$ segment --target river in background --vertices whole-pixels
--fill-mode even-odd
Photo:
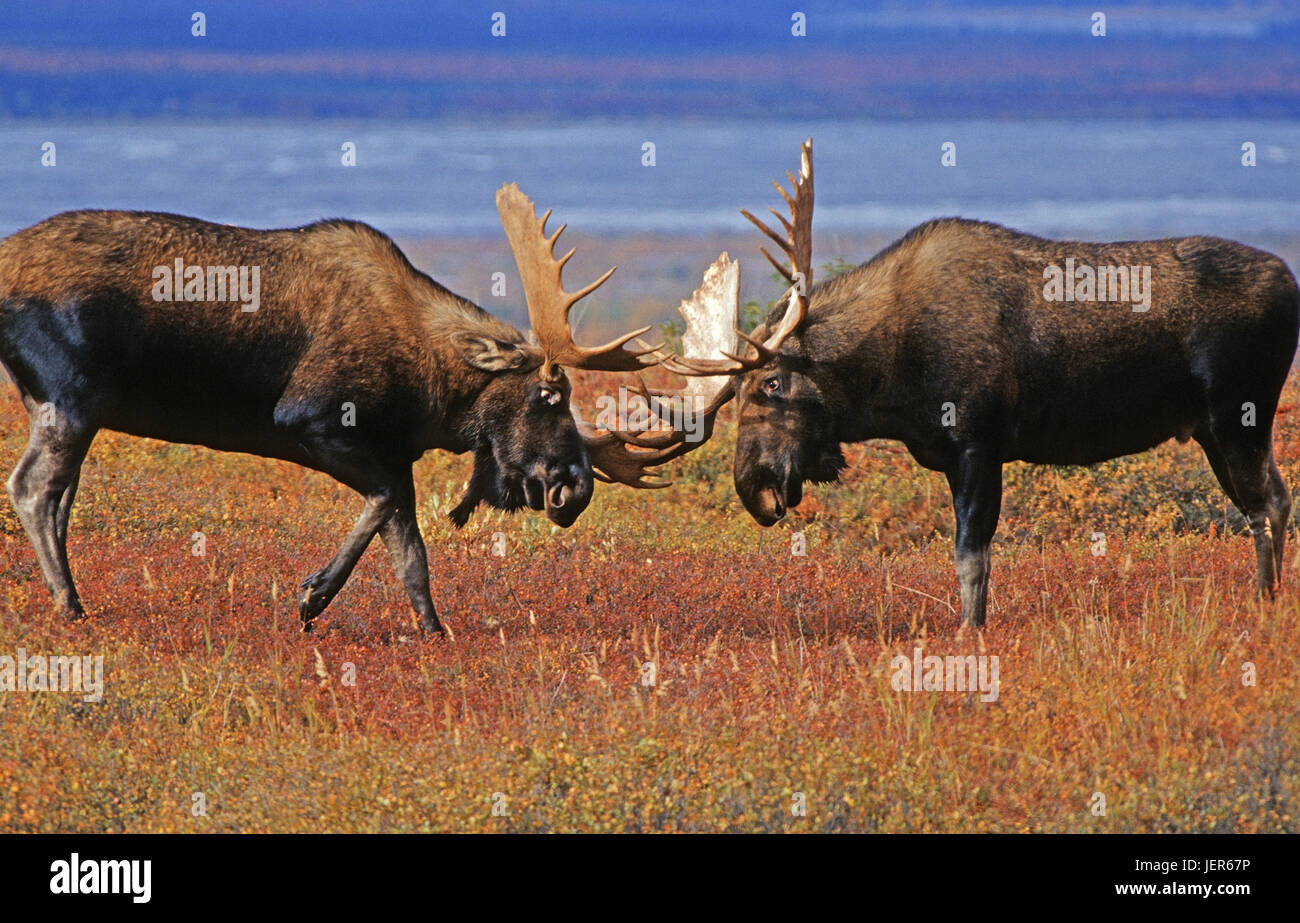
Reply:
[[[246,120],[213,123],[146,121],[0,121],[0,234],[7,234],[62,210],[88,207],[162,210],[255,227],[295,226],[334,215],[363,220],[397,238],[414,263],[449,287],[517,324],[527,323],[519,292],[493,297],[492,276],[513,263],[495,212],[495,189],[516,180],[535,201],[572,227],[564,239],[580,249],[567,274],[575,286],[617,262],[617,277],[580,306],[594,334],[624,325],[662,322],[698,283],[703,268],[723,249],[743,259],[742,297],[767,302],[779,291],[756,247],[763,240],[737,212],[742,205],[757,213],[780,202],[769,181],[797,167],[799,141],[813,135],[816,161],[816,265],[840,259],[859,264],[911,226],[937,216],[956,215],[996,221],[1040,235],[1109,240],[1210,233],[1262,246],[1300,264],[1300,123],[1245,121],[718,122],[677,120],[567,123],[554,125]],[[950,141],[956,145],[956,167],[940,165],[941,146]],[[1255,142],[1257,167],[1241,166],[1244,141]],[[56,166],[41,166],[42,143],[55,142]],[[355,143],[356,167],[341,166],[344,142]],[[654,166],[643,166],[646,142],[654,144]]]
[[[691,236],[746,231],[738,206],[758,210],[777,201],[768,181],[797,165],[797,143],[809,134],[815,138],[818,234],[896,233],[929,218],[954,214],[1002,222],[1034,233],[1095,239],[1209,233],[1257,242],[1300,235],[1300,123],[1223,120],[1192,121],[742,122],[648,120],[534,125],[403,122],[242,121],[148,122],[30,121],[0,123],[0,233],[6,234],[61,210],[92,207],[163,210],[258,227],[299,225],[328,215],[362,219],[394,236],[411,238],[499,235],[493,192],[502,182],[517,181],[534,199],[586,233],[609,235],[657,234]],[[42,142],[56,142],[56,167],[41,166]],[[1257,167],[1242,167],[1242,143],[1255,142]],[[940,166],[941,144],[956,145],[956,167]],[[355,142],[357,166],[341,166],[342,144]],[[653,143],[655,166],[643,166],[645,143]]]

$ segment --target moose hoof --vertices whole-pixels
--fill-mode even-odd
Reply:
[[[439,639],[446,639],[446,633],[444,628],[435,614],[423,615],[420,623],[423,633],[434,636]]]
[[[300,601],[299,608],[299,615],[301,623],[301,630],[305,633],[310,633],[313,627],[312,623],[318,613],[311,604],[310,595],[310,591],[306,591]]]
[[[65,620],[72,622],[78,621],[85,618],[86,614],[78,597],[72,592],[64,591],[54,595],[54,604],[55,608]]]
[[[321,586],[324,582],[324,569],[311,575],[302,582],[301,587],[304,591],[299,601],[299,613],[303,632],[308,633],[312,631],[312,623],[316,616],[327,606],[331,596],[326,593]]]

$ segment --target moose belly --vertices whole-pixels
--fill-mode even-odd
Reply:
[[[99,422],[107,428],[165,441],[203,445],[211,448],[284,457],[295,452],[294,444],[276,430],[273,412],[283,390],[286,376],[278,373],[276,357],[251,355],[249,349],[237,358],[222,350],[182,348],[165,349],[145,349],[113,370],[111,396],[104,404]]]
[[[1196,384],[1189,379],[1159,386],[1136,387],[1129,381],[1091,382],[1086,386],[1069,387],[1071,383],[1063,380],[1060,387],[1025,396],[1015,409],[1006,459],[1048,464],[1091,464],[1151,448],[1173,437],[1184,441],[1192,436],[1200,421]]]

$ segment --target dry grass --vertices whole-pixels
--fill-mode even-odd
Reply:
[[[429,456],[416,470],[437,598],[455,643],[422,642],[381,547],[372,548],[313,636],[299,635],[292,588],[332,554],[360,507],[356,498],[327,479],[281,463],[102,434],[87,463],[70,539],[73,568],[93,618],[75,626],[52,619],[32,553],[7,503],[0,503],[0,651],[103,655],[105,696],[94,705],[69,694],[0,694],[0,831],[1296,831],[1300,624],[1293,557],[1283,597],[1268,605],[1252,599],[1253,554],[1196,446],[1175,446],[1090,469],[1008,468],[1004,518],[996,549],[991,627],[982,634],[957,634],[949,497],[945,482],[884,445],[857,449],[844,484],[816,489],[786,524],[762,531],[740,509],[729,480],[729,428],[717,441],[680,465],[674,490],[651,494],[603,487],[576,527],[556,532],[537,514],[507,516],[481,510],[461,534],[444,519],[469,469],[466,459]],[[929,653],[998,654],[1001,697],[893,691],[889,660],[918,644]],[[25,421],[10,390],[0,404],[0,467],[11,468],[25,439]],[[1300,429],[1288,413],[1279,418],[1278,453],[1291,484],[1297,482]],[[790,555],[792,531],[806,534],[807,557]],[[578,392],[587,407],[603,381],[588,378]],[[492,533],[507,534],[508,556],[491,555]],[[192,532],[207,534],[207,556],[191,555]],[[1090,554],[1092,532],[1106,532],[1107,555]],[[207,817],[192,815],[193,793],[205,793]],[[1244,662],[1256,664],[1258,685],[1242,685]],[[1105,816],[1091,812],[1095,791],[1106,796]],[[791,812],[798,792],[806,798],[806,817]],[[642,685],[651,661],[657,683]]]

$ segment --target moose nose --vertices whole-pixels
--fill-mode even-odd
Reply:
[[[802,489],[801,478],[794,471],[783,474],[764,466],[748,466],[737,471],[735,481],[737,493],[745,508],[758,523],[765,527],[771,526],[783,518],[788,510],[798,505],[802,499]]]
[[[566,527],[572,524],[588,505],[592,492],[592,479],[590,474],[583,469],[571,466],[548,474],[546,480],[545,507],[548,518],[560,527]]]
[[[754,508],[752,512],[757,520],[763,525],[771,525],[780,520],[785,515],[785,505],[777,490],[774,486],[767,486],[759,489],[754,499]]]

